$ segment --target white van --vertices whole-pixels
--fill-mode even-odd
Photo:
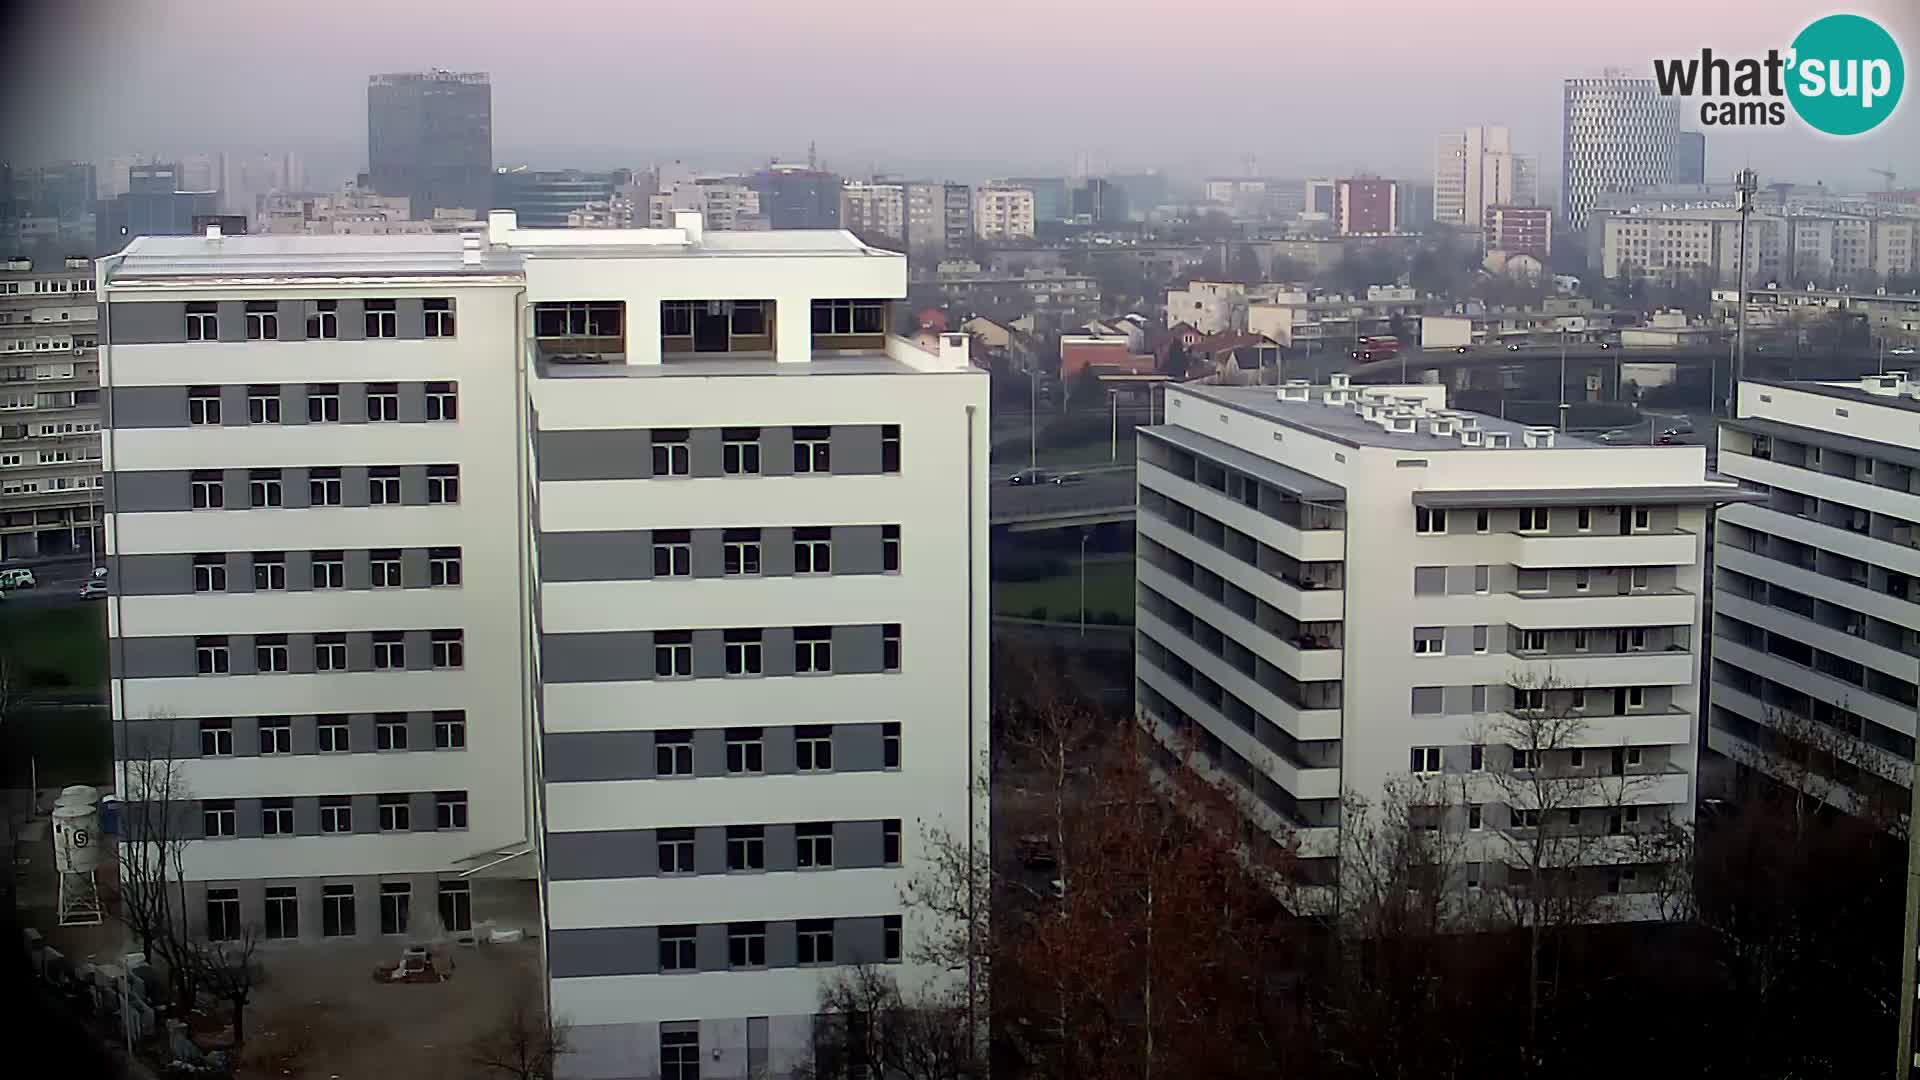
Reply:
[[[17,568],[0,570],[0,589],[11,589],[34,588],[36,584],[34,573],[29,569]]]

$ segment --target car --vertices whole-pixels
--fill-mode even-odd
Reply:
[[[1008,478],[1008,483],[1014,485],[1031,485],[1046,482],[1052,476],[1044,470],[1036,468],[1029,468],[1015,473]]]
[[[1897,356],[1912,356],[1916,354],[1915,346],[1903,345],[1888,350],[1888,355]]]
[[[1052,477],[1049,482],[1055,485],[1067,485],[1083,483],[1087,478],[1081,473],[1064,473]]]
[[[0,570],[0,588],[12,589],[35,588],[37,583],[33,571],[25,568]]]
[[[1459,345],[1461,346],[1456,346],[1454,351],[1459,354],[1467,354],[1469,351],[1469,347],[1465,345]]]
[[[1507,345],[1507,351],[1516,352],[1520,351],[1521,347],[1518,343],[1511,343]]]
[[[108,577],[109,571],[107,567],[103,566],[93,567],[90,573],[90,578],[94,580],[104,580]]]
[[[1658,444],[1668,446],[1675,445],[1679,445],[1678,433],[1668,432],[1663,434],[1659,437]]]
[[[1605,351],[1611,349],[1611,343],[1603,341],[1598,343],[1598,349]]]
[[[97,580],[91,580],[82,585],[77,594],[80,599],[104,599],[108,594],[108,586],[105,581]]]

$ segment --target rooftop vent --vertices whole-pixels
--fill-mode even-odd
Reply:
[[[1485,433],[1486,443],[1487,448],[1501,449],[1511,447],[1511,433],[1502,431],[1490,431]]]
[[[1323,391],[1323,399],[1326,404],[1333,406],[1343,406],[1349,403],[1350,391],[1346,389],[1330,387]]]
[[[1278,400],[1304,402],[1310,400],[1311,386],[1306,380],[1289,380],[1280,387],[1278,393]]]
[[[1879,396],[1899,396],[1903,390],[1905,379],[1905,372],[1887,372],[1882,374],[1865,376],[1861,381],[1861,387],[1865,392]]]
[[[1408,396],[1396,396],[1394,400],[1398,406],[1416,416],[1423,416],[1427,415],[1426,399],[1415,394]]]
[[[1463,446],[1476,447],[1484,445],[1484,433],[1477,429],[1462,428],[1458,435]]]
[[[223,238],[220,226],[218,222],[212,222],[207,224],[205,231],[205,239],[212,241],[217,241]]]
[[[1329,387],[1335,389],[1349,389],[1351,386],[1350,379],[1350,375],[1345,373],[1333,373],[1329,375]]]
[[[1555,428],[1543,426],[1526,426],[1522,433],[1523,446],[1527,448],[1553,448],[1555,444]]]
[[[1414,433],[1416,422],[1414,417],[1406,415],[1394,415],[1389,418],[1388,425],[1388,430],[1398,433]]]
[[[462,261],[463,265],[476,266],[480,264],[482,251],[481,238],[475,233],[463,233],[462,238]]]
[[[1442,437],[1450,437],[1454,432],[1455,421],[1450,418],[1431,418],[1428,422],[1428,427],[1432,435]]]
[[[87,268],[91,260],[84,256],[79,256],[71,255],[66,257],[64,266],[68,269],[83,269]]]
[[[6,267],[7,271],[31,271],[33,263],[31,259],[23,256],[14,256],[7,260]]]

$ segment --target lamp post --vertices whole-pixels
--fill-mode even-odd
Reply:
[[[1037,360],[1030,360],[1029,372],[1030,396],[1030,471],[1037,467],[1037,391],[1039,372]]]
[[[1086,546],[1090,536],[1090,528],[1083,527],[1080,540],[1080,549],[1079,568],[1080,574],[1079,631],[1081,638],[1085,636],[1087,618],[1086,595]]]
[[[1112,419],[1111,424],[1111,437],[1110,462],[1117,462],[1118,389],[1110,389],[1109,393]]]
[[[1558,410],[1560,432],[1566,434],[1570,407],[1567,399],[1566,383],[1567,379],[1567,328],[1562,324],[1561,331],[1559,385],[1560,390]]]

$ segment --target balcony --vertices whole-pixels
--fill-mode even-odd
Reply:
[[[1141,611],[1136,613],[1137,629],[1163,648],[1273,722],[1290,736],[1303,741],[1340,739],[1340,707],[1312,703],[1297,705],[1288,701],[1152,614]]]
[[[1690,566],[1699,560],[1701,552],[1700,536],[1682,529],[1666,533],[1540,535],[1513,533],[1513,561],[1516,566],[1531,569],[1655,566]]]
[[[1238,586],[1300,622],[1336,622],[1342,619],[1344,611],[1343,593],[1340,589],[1307,587],[1304,582],[1290,582],[1231,555],[1221,548],[1148,511],[1137,515],[1137,528],[1142,536],[1149,538]]]
[[[1321,639],[1302,634],[1290,639],[1274,634],[1156,566],[1142,561],[1136,569],[1139,583],[1169,598],[1292,677],[1302,681],[1328,681],[1341,679],[1342,653],[1339,649],[1318,644]],[[1303,646],[1302,641],[1313,641],[1313,645]]]
[[[1225,718],[1221,713],[1156,666],[1146,663],[1139,668],[1139,677],[1177,709],[1201,722],[1212,734],[1298,800],[1335,799],[1341,797],[1340,769],[1336,767],[1316,767],[1273,748]]]
[[[1729,545],[1718,545],[1715,554],[1716,565],[1767,582],[1846,608],[1856,610],[1899,625],[1912,626],[1915,620],[1915,606],[1907,597],[1898,593],[1876,591],[1865,583],[1837,578]]]
[[[1141,484],[1275,548],[1287,555],[1304,562],[1339,562],[1345,557],[1345,530],[1328,527],[1301,528],[1247,506],[1214,489],[1183,478],[1167,470],[1142,461],[1136,470]]]
[[[1515,670],[1545,676],[1551,673],[1552,678],[1564,686],[1593,688],[1621,686],[1677,686],[1693,683],[1699,668],[1699,658],[1683,646],[1665,650],[1609,653],[1543,653],[1511,651]]]
[[[1916,728],[1913,706],[1874,693],[1866,688],[1772,653],[1762,651],[1724,637],[1715,642],[1714,655],[1715,660],[1780,684],[1820,701],[1840,707],[1894,731],[1909,735]]]
[[[1747,455],[1729,454],[1720,458],[1720,467],[1725,474],[1736,479],[1758,482],[1773,488],[1913,521],[1920,521],[1920,495],[1869,482]]]
[[[1776,632],[1806,645],[1900,678],[1912,678],[1916,660],[1901,651],[1868,640],[1860,633],[1830,626],[1783,607],[1767,605],[1719,588],[1714,593],[1715,613]]]
[[[1513,626],[1523,629],[1551,630],[1572,627],[1601,628],[1692,625],[1699,602],[1698,595],[1690,591],[1673,589],[1662,591],[1649,590],[1624,594],[1583,594],[1568,596],[1515,592],[1507,594],[1523,602],[1511,608],[1509,620]]]

